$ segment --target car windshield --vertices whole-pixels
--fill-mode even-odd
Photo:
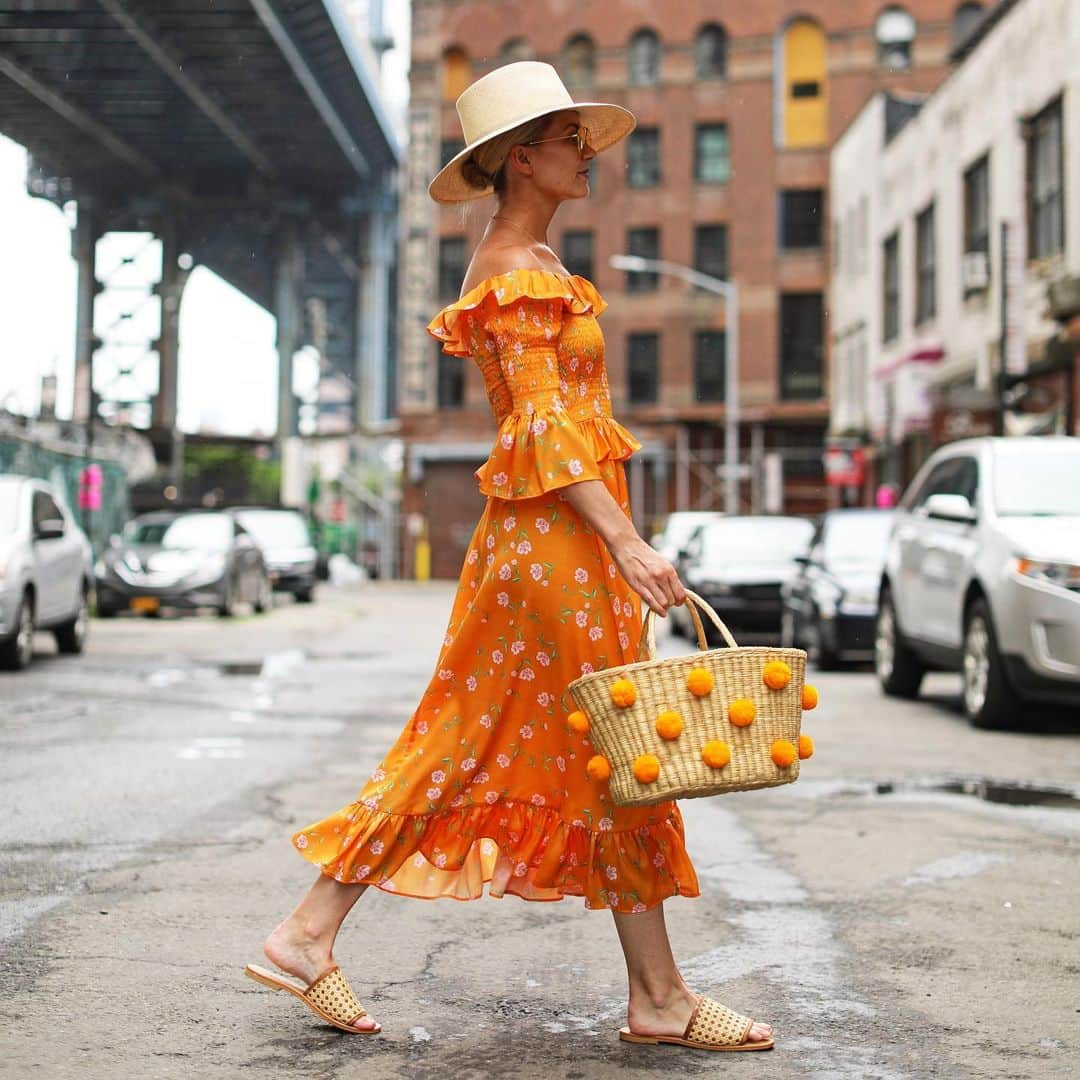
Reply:
[[[241,523],[263,547],[304,547],[310,544],[307,528],[303,518],[298,514],[290,512],[270,511],[246,511],[236,515]]]
[[[171,519],[139,520],[129,523],[125,530],[125,537],[130,543],[158,545],[173,549],[195,549],[223,551],[229,547],[232,535],[232,521],[223,514],[192,514]]]
[[[15,531],[18,509],[20,485],[16,483],[5,483],[0,485],[0,536],[9,535]]]
[[[827,565],[881,564],[884,560],[886,545],[894,514],[885,512],[868,512],[866,513],[842,514],[827,518],[824,534],[824,560]]]
[[[752,518],[742,519],[732,518],[707,525],[701,531],[703,556],[707,560],[771,561],[785,562],[804,552],[814,531],[810,521],[793,518]]]
[[[695,531],[704,523],[711,520],[712,516],[707,514],[687,513],[681,513],[670,517],[665,530],[665,541],[670,544],[677,550],[683,549]]]
[[[1080,440],[1042,442],[1037,439],[1030,443],[1003,444],[995,448],[993,492],[994,506],[997,513],[1003,516],[1080,516],[1080,484],[1076,481],[1080,470]]]

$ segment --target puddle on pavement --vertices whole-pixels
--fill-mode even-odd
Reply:
[[[873,794],[878,796],[899,793],[937,793],[972,797],[990,803],[1018,806],[1031,806],[1068,809],[1080,809],[1080,798],[1077,793],[1066,789],[979,779],[956,779],[929,783],[884,782],[874,785]]]

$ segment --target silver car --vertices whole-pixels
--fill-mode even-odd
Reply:
[[[0,666],[18,670],[28,666],[33,656],[33,636],[36,629],[51,629],[61,653],[77,654],[83,651],[89,625],[88,608],[93,582],[91,549],[87,538],[47,483],[22,476],[0,475]]]
[[[927,669],[957,670],[963,674],[963,707],[973,725],[995,728],[1022,724],[1026,703],[1080,705],[1080,466],[1080,439],[1069,437],[974,438],[945,446],[929,458],[902,499],[890,539],[882,578],[874,658],[879,681],[887,695],[915,697]]]

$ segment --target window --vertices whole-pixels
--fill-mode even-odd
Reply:
[[[444,101],[454,102],[471,82],[471,66],[465,50],[458,46],[452,46],[444,50],[442,68],[442,96]]]
[[[659,258],[659,229],[654,227],[628,229],[628,237],[627,250],[629,254],[655,260]],[[630,292],[652,291],[658,289],[658,274],[653,271],[627,271],[626,289]]]
[[[780,220],[779,225],[780,245],[783,250],[818,249],[822,246],[823,195],[822,189],[781,190],[779,204]]]
[[[658,37],[654,32],[648,29],[643,29],[636,32],[631,39],[628,52],[629,82],[631,86],[653,86],[659,82],[661,49]]]
[[[659,335],[655,333],[633,333],[628,336],[628,396],[630,404],[653,404],[658,400],[659,375]]]
[[[441,343],[437,343],[436,353],[437,373],[436,397],[437,407],[445,409],[464,407],[465,358],[441,353]]]
[[[935,220],[934,203],[916,217],[916,300],[915,323],[919,325],[932,318],[936,312],[936,259],[934,226]]]
[[[595,79],[595,47],[591,38],[586,34],[577,34],[570,38],[564,47],[562,67],[565,81],[568,87],[587,87],[592,85]]]
[[[593,233],[587,229],[579,231],[569,231],[563,234],[563,264],[570,274],[580,276],[591,280],[593,273]]]
[[[889,342],[898,337],[900,322],[899,233],[893,233],[883,244],[883,289],[882,294],[883,342]]]
[[[466,239],[463,235],[439,238],[438,261],[438,287],[440,300],[452,300],[458,298],[465,273]]]
[[[705,124],[696,126],[695,139],[695,178],[698,183],[727,183],[730,177],[729,143],[727,126],[723,124]]]
[[[638,128],[631,133],[628,140],[627,158],[628,162],[628,183],[631,188],[656,187],[660,182],[659,134],[657,128]]]
[[[782,147],[793,148],[823,146],[827,138],[826,90],[826,39],[822,27],[812,19],[800,18],[792,21],[783,32],[782,63],[778,75],[777,99],[782,103],[777,136]]]
[[[726,281],[728,273],[727,240],[727,226],[722,224],[696,226],[694,232],[694,268],[700,272]]]
[[[956,494],[965,496],[974,507],[978,486],[978,468],[976,460],[965,455],[946,459],[933,468],[921,484],[911,490],[901,503],[901,507],[906,510],[913,510],[923,506],[932,494]]]
[[[1027,160],[1028,232],[1029,258],[1043,258],[1062,252],[1064,236],[1063,203],[1062,107],[1060,98],[1029,121],[1027,128]]]
[[[977,25],[981,22],[983,15],[983,5],[976,2],[966,2],[960,4],[955,10],[953,18],[952,45],[954,49],[960,46],[970,35]]]
[[[44,521],[64,521],[63,515],[56,503],[48,493],[41,491],[34,491],[32,499],[32,524],[36,530]]]
[[[780,355],[780,395],[782,400],[809,400],[821,398],[823,391],[823,299],[821,293],[785,293],[780,296],[780,322],[779,333]]]
[[[878,63],[890,70],[897,71],[905,71],[911,67],[912,57],[912,46],[916,33],[916,24],[912,16],[902,8],[894,6],[885,9],[878,17],[875,24]]]
[[[725,377],[726,367],[726,333],[722,330],[700,330],[695,332],[694,351],[694,386],[695,400],[699,402],[715,402],[724,400],[726,383]]]
[[[513,37],[504,43],[500,51],[500,62],[504,64],[519,61],[533,59],[535,54],[533,48],[524,37]]]
[[[965,172],[963,180],[964,198],[964,253],[989,252],[989,156],[984,156]]]
[[[443,138],[440,143],[440,151],[441,167],[446,165],[451,159],[464,149],[465,145],[464,140],[457,138]]]
[[[695,75],[699,78],[722,78],[726,76],[727,60],[727,34],[723,27],[717,24],[707,24],[700,29],[695,39],[694,47]]]

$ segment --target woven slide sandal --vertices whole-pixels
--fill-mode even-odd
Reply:
[[[305,987],[258,965],[250,964],[245,967],[245,974],[250,978],[276,991],[285,990],[296,996],[326,1022],[341,1030],[354,1034],[378,1034],[382,1029],[378,1026],[368,1031],[352,1026],[356,1020],[368,1014],[356,999],[347,981],[336,964]]]
[[[621,1028],[619,1035],[621,1040],[633,1043],[654,1045],[659,1043],[676,1045],[711,1051],[745,1051],[768,1050],[774,1047],[774,1040],[750,1041],[746,1040],[755,1021],[737,1013],[711,998],[702,996],[695,1007],[682,1037],[659,1035],[646,1035],[633,1033],[627,1028]]]

